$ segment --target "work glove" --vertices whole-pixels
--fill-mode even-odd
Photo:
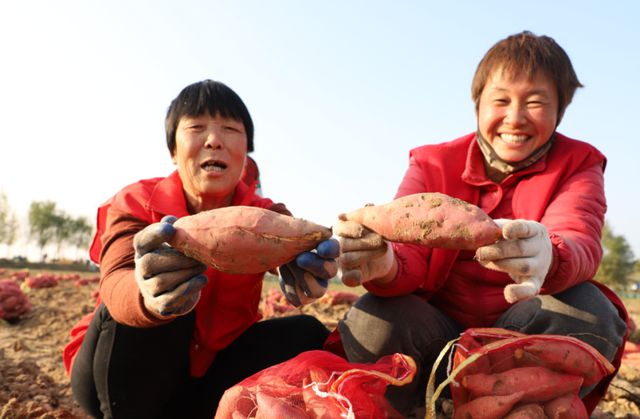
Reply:
[[[543,224],[533,221],[520,219],[516,220],[498,219],[494,221],[502,228],[504,239],[493,244],[479,248],[476,252],[476,258],[480,264],[487,268],[507,273],[515,283],[507,285],[504,290],[505,299],[510,303],[534,297],[539,294],[544,281],[552,262],[552,245],[546,228]]]
[[[334,277],[337,273],[337,263],[335,259],[340,255],[340,249],[338,241],[334,239],[329,239],[319,243],[314,250],[300,253],[295,259],[288,263],[279,267],[280,278],[279,283],[282,291],[289,303],[297,307],[301,305],[307,304],[323,296],[328,288],[328,280]]]
[[[143,298],[145,307],[155,316],[162,319],[172,318],[186,314],[194,308],[200,297],[201,289],[207,284],[207,276],[203,274],[207,267],[198,261],[187,256],[166,244],[175,234],[174,223],[177,217],[167,216],[158,223],[151,224],[139,232],[134,236],[135,264],[135,279]]]
[[[391,272],[395,259],[394,253],[391,245],[378,234],[368,229],[361,224],[353,221],[346,221],[338,220],[333,227],[333,232],[339,237],[341,253],[338,263],[342,271],[342,282],[349,287],[354,287],[369,281],[382,278]]]

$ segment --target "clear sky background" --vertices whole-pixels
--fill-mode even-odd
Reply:
[[[624,235],[640,258],[640,38],[638,1],[540,0],[534,2],[474,1],[299,1],[295,0],[163,1],[22,1],[0,2],[0,187],[19,216],[26,216],[31,201],[52,200],[70,215],[94,218],[96,207],[125,185],[143,178],[167,175],[174,169],[165,142],[163,123],[168,104],[184,86],[208,77],[225,82],[245,100],[256,125],[255,148],[265,195],[286,205],[298,216],[331,226],[338,213],[391,200],[407,166],[409,149],[420,145],[451,140],[476,129],[470,90],[472,75],[483,54],[498,40],[525,29],[551,36],[567,51],[585,88],[578,91],[559,128],[560,133],[592,143],[607,155],[606,186],[609,208],[606,216],[615,233]]]

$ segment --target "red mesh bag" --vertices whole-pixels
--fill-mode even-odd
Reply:
[[[447,379],[433,392],[434,373],[430,379],[427,391],[427,418],[435,412],[435,401],[445,385],[450,386],[454,407],[454,418],[509,418],[524,417],[575,418],[586,419],[597,403],[587,397],[583,402],[578,395],[583,386],[592,387],[605,377],[613,373],[616,369],[597,350],[584,342],[568,336],[550,335],[528,335],[497,328],[476,328],[465,331],[455,345],[452,369]]]
[[[305,352],[290,360],[265,369],[242,381],[224,393],[215,416],[216,419],[265,418],[323,418],[327,419],[344,418],[356,419],[367,418],[403,418],[386,400],[384,394],[388,385],[401,386],[411,382],[416,372],[416,365],[412,358],[401,354],[396,354],[384,357],[374,364],[350,363],[343,358],[327,351],[318,350]]]

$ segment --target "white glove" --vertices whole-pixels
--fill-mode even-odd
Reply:
[[[346,286],[354,287],[369,281],[383,279],[390,274],[396,262],[392,246],[380,236],[357,222],[338,220],[333,226],[333,231],[339,238],[341,253],[338,263],[342,271],[342,281]]]
[[[162,319],[167,319],[186,314],[194,308],[200,297],[201,289],[206,285],[208,278],[203,273],[206,269],[205,265],[170,247],[166,242],[174,236],[175,230],[172,224],[176,217],[166,216],[158,223],[150,224],[134,236],[135,262],[135,279],[143,299],[145,307],[155,316]]]
[[[475,257],[486,268],[505,272],[514,280],[515,284],[507,285],[504,290],[505,299],[510,303],[534,297],[539,293],[552,262],[552,245],[546,228],[543,224],[533,221],[520,219],[516,220],[498,219],[494,221],[502,228],[504,239],[494,244],[477,249]]]

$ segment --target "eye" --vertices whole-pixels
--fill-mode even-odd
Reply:
[[[527,106],[531,108],[535,108],[543,106],[546,103],[540,100],[530,100],[528,101],[527,102]]]
[[[196,123],[192,123],[187,125],[186,125],[185,129],[191,131],[201,131],[204,129],[204,125],[202,124]]]

